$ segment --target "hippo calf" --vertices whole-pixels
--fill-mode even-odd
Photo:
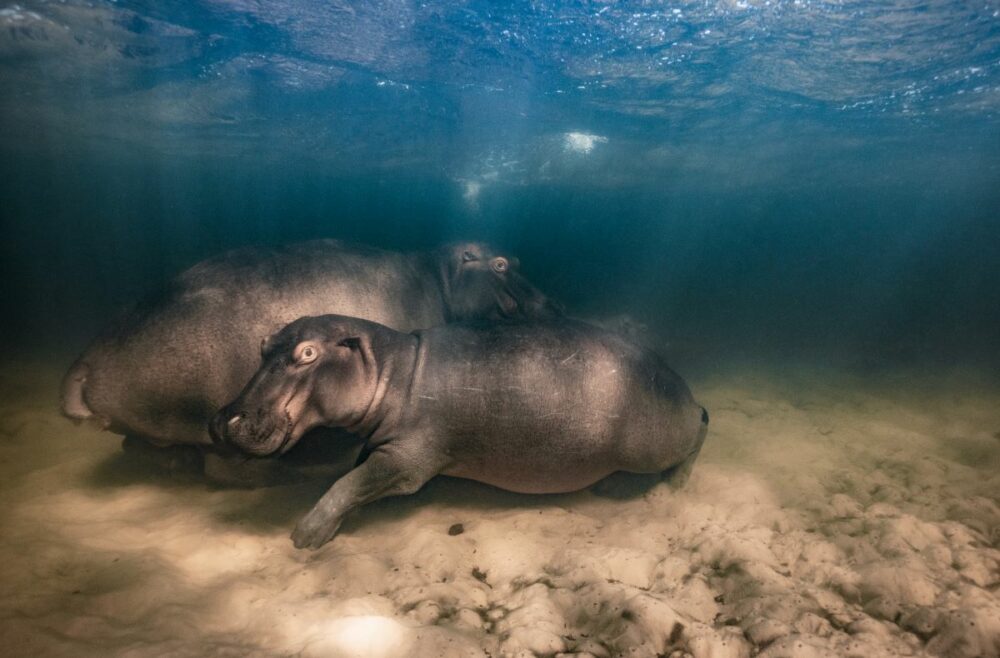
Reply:
[[[338,480],[296,527],[292,535],[296,547],[318,548],[333,537],[346,513],[384,496],[414,493],[437,473],[468,478],[516,492],[557,493],[582,489],[616,471],[652,473],[676,467],[685,477],[700,450],[707,430],[708,414],[694,400],[686,384],[654,353],[631,344],[615,334],[583,323],[565,319],[533,323],[453,324],[405,334],[366,320],[332,315],[297,319],[266,341],[260,368],[238,397],[214,417],[211,431],[216,439],[259,457],[287,452],[304,433],[317,426],[341,427],[365,439],[369,458]]]
[[[236,250],[202,262],[179,275],[161,292],[149,298],[104,331],[73,364],[62,383],[62,413],[73,419],[93,419],[104,428],[138,440],[130,444],[212,446],[207,424],[216,410],[235,396],[257,368],[261,339],[299,316],[338,313],[362,317],[406,331],[469,318],[546,317],[559,314],[546,297],[518,273],[518,260],[499,254],[484,244],[471,243],[451,245],[436,251],[407,254],[345,244],[334,240],[316,240],[274,249],[251,248]]]

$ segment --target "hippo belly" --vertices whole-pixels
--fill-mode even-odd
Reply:
[[[555,416],[539,420],[537,431],[517,434],[511,432],[498,436],[488,432],[461,442],[452,441],[449,451],[456,463],[443,474],[475,480],[517,493],[562,493],[582,489],[610,474],[619,468],[611,443],[582,430],[578,422],[568,422],[562,418],[563,427],[556,427]]]
[[[469,459],[444,471],[444,475],[479,481],[511,492],[531,494],[547,494],[566,493],[583,489],[613,473],[617,469],[612,469],[587,455],[583,455],[578,459],[569,458],[561,460],[524,460],[502,459],[495,461]]]

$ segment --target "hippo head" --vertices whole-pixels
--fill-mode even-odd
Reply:
[[[561,310],[519,273],[519,259],[498,254],[487,245],[479,243],[459,243],[442,248],[440,259],[440,271],[449,321],[478,318],[519,318],[542,319],[561,315]]]
[[[363,419],[372,402],[377,382],[371,345],[373,330],[383,327],[363,320],[332,315],[300,318],[262,341],[262,365],[237,398],[215,415],[210,424],[210,433],[216,442],[231,445],[247,453],[258,456],[282,454],[292,448],[304,433],[317,426],[350,427]]]

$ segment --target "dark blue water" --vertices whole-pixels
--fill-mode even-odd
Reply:
[[[9,353],[78,349],[110,315],[188,264],[227,248],[326,236],[414,250],[459,237],[492,240],[520,256],[527,274],[579,316],[628,315],[647,325],[680,362],[792,356],[868,367],[899,363],[996,363],[1000,342],[1000,2],[817,2],[813,1],[651,2],[217,2],[25,2],[0,5],[0,252],[2,331]]]

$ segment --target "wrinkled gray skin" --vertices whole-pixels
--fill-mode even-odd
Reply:
[[[257,369],[262,339],[299,316],[336,312],[366,318],[406,331],[469,318],[546,317],[557,313],[547,299],[518,273],[518,260],[496,254],[488,246],[474,243],[452,245],[433,252],[406,254],[344,244],[334,240],[317,240],[275,249],[250,248],[233,251],[197,264],[174,279],[166,290],[148,299],[100,335],[69,370],[62,385],[62,410],[71,419],[92,419],[104,428],[157,446],[192,445],[212,447],[207,424],[216,410],[235,396]]]
[[[262,456],[286,453],[304,433],[317,426],[340,427],[364,438],[370,457],[337,481],[295,528],[292,537],[296,547],[317,548],[332,539],[346,514],[362,505],[385,496],[413,493],[437,473],[468,478],[516,492],[555,493],[582,489],[616,471],[653,473],[676,467],[684,481],[700,449],[707,430],[708,414],[695,402],[684,382],[654,353],[631,344],[615,334],[581,322],[561,320],[534,323],[454,324],[406,334],[360,319],[329,315],[296,320],[267,341],[260,368],[239,396],[212,420],[213,437],[253,455]]]

